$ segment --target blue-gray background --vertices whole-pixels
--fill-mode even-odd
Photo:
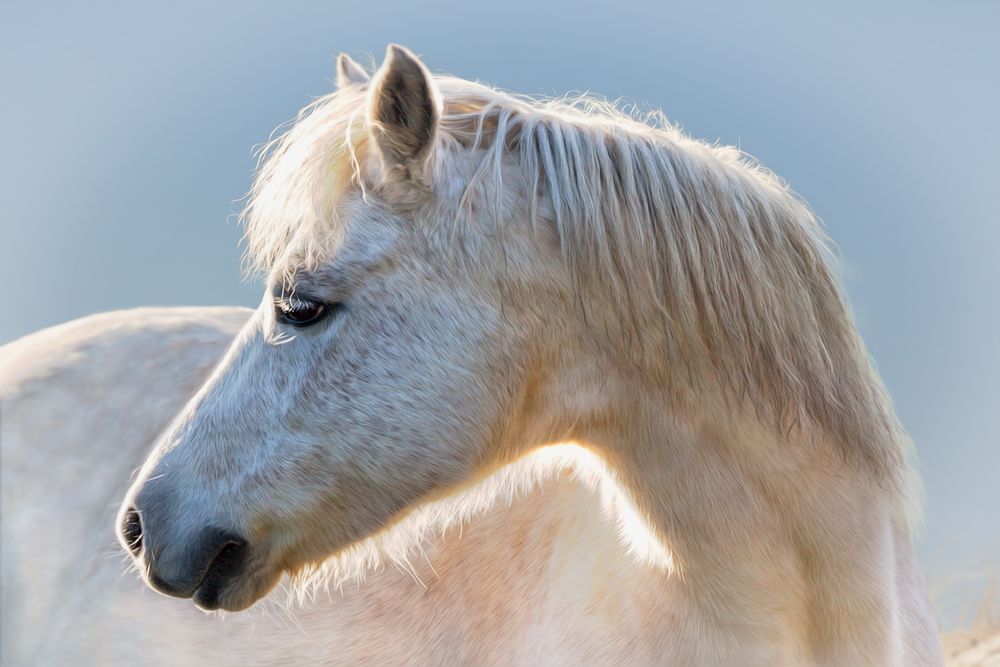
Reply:
[[[148,304],[257,304],[260,286],[240,282],[239,227],[229,219],[251,179],[251,149],[313,97],[330,91],[336,52],[381,56],[387,42],[400,42],[424,55],[428,66],[521,92],[549,94],[585,89],[660,106],[693,135],[739,145],[786,178],[823,218],[846,258],[846,279],[861,329],[920,452],[928,500],[920,553],[932,589],[949,588],[968,575],[996,575],[1000,559],[1000,283],[998,199],[1000,195],[1000,4],[993,2],[806,3],[791,1],[704,3],[540,1],[281,2],[266,6],[241,2],[73,3],[8,2],[0,6],[0,197],[0,281],[7,295],[0,316],[0,342],[91,312]],[[939,600],[950,625],[962,603],[954,596]]]

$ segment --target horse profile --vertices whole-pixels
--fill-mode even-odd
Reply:
[[[120,536],[150,588],[208,609],[243,610],[265,597],[285,574],[300,586],[362,574],[380,558],[404,563],[443,530],[453,546],[425,554],[435,579],[424,596],[372,597],[367,612],[407,630],[395,653],[399,662],[497,664],[940,665],[940,644],[910,540],[918,484],[906,461],[907,442],[845,305],[823,233],[812,213],[770,173],[732,149],[704,145],[656,118],[640,121],[593,99],[538,102],[451,77],[435,77],[407,50],[392,46],[374,78],[342,56],[338,91],[313,103],[267,152],[245,213],[249,256],[268,279],[264,297],[206,381],[163,432],[127,494],[118,517]],[[497,517],[502,501],[514,502],[511,522]]]

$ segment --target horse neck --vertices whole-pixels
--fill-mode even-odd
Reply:
[[[764,646],[781,647],[782,660],[866,664],[875,657],[890,664],[900,659],[900,610],[898,604],[899,559],[913,560],[909,537],[894,494],[839,458],[835,448],[815,436],[778,435],[750,416],[734,416],[730,406],[702,404],[696,412],[682,413],[665,398],[648,390],[638,402],[634,390],[623,414],[592,432],[589,439],[642,516],[647,518],[652,535],[669,555],[682,597],[691,603],[685,611],[702,630],[717,628],[724,637],[758,637]]]

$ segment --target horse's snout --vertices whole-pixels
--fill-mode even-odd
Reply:
[[[148,534],[151,527],[145,524],[143,513],[133,505],[124,511],[119,527],[120,538],[144,571],[148,584],[157,591],[172,597],[191,598],[203,609],[218,609],[220,593],[242,573],[249,551],[247,541],[233,532],[216,527],[206,527],[198,530],[194,536],[186,538],[164,539],[162,527],[158,536]]]

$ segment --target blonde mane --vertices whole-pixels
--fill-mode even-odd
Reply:
[[[443,173],[459,151],[473,151],[480,163],[464,185],[463,203],[489,209],[504,189],[505,166],[516,168],[533,225],[553,225],[584,305],[588,295],[603,294],[602,304],[611,304],[629,342],[625,349],[656,378],[682,386],[687,397],[720,390],[738,404],[746,401],[783,432],[826,433],[847,460],[859,462],[881,481],[898,482],[907,442],[860,339],[838,284],[833,253],[815,216],[775,175],[733,147],[709,145],[686,136],[657,112],[643,114],[587,95],[550,100],[516,96],[459,78],[436,76],[442,104],[437,150],[428,159],[434,173]],[[286,133],[263,148],[259,173],[244,210],[247,256],[256,268],[268,272],[294,252],[318,259],[340,235],[335,205],[348,187],[367,187],[366,165],[371,161],[366,110],[367,86],[352,85],[309,104]]]

